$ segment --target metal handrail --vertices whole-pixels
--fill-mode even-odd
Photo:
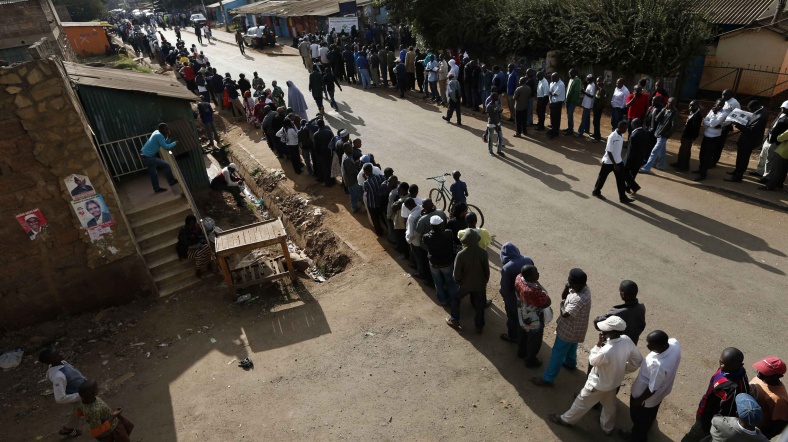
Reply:
[[[147,141],[150,135],[146,134],[133,137],[117,140],[111,142],[99,144],[99,151],[105,165],[110,172],[113,178],[117,180],[122,176],[132,174],[147,169],[142,160],[140,153],[141,148]]]

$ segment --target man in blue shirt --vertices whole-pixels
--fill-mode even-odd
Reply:
[[[158,126],[158,130],[154,131],[149,139],[141,149],[141,155],[143,163],[148,169],[149,175],[155,193],[163,192],[167,189],[159,186],[157,167],[161,167],[164,171],[167,179],[170,186],[177,184],[178,182],[174,177],[170,166],[167,162],[157,157],[159,148],[163,148],[168,151],[177,144],[177,141],[168,142],[167,138],[170,132],[167,124],[162,123]]]
[[[514,105],[513,96],[515,91],[519,84],[518,79],[518,75],[515,69],[515,64],[508,64],[508,73],[507,87],[505,92],[507,97],[507,104],[509,111],[510,116],[509,119],[510,122],[514,121]]]

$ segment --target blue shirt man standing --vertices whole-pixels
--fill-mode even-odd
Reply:
[[[172,149],[177,143],[177,141],[167,141],[170,131],[166,123],[161,123],[142,148],[140,153],[142,158],[143,164],[147,167],[152,185],[155,193],[160,193],[167,189],[159,186],[157,167],[161,167],[164,171],[170,187],[178,183],[174,177],[170,166],[167,162],[157,157],[157,154],[160,148],[167,150]]]

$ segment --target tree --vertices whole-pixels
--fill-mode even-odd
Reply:
[[[104,2],[101,0],[53,0],[53,3],[57,6],[65,5],[72,20],[78,22],[84,22],[102,19],[106,16],[107,11]]]

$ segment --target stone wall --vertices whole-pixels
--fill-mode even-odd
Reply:
[[[0,48],[7,48],[32,45],[42,37],[46,37],[52,41],[56,42],[62,32],[59,27],[60,23],[49,0],[28,0],[9,4],[0,4]]]
[[[0,328],[15,327],[87,309],[125,302],[136,296],[149,294],[152,290],[149,273],[137,251],[121,209],[114,187],[91,140],[88,124],[60,62],[55,59],[44,59],[0,69],[0,159],[0,244],[0,255],[5,258],[0,273]],[[114,221],[108,232],[91,239],[72,207],[72,195],[64,180],[73,174],[86,175],[96,193],[102,195],[107,209]],[[46,227],[33,241],[17,219],[17,215],[37,209],[46,221]]]

